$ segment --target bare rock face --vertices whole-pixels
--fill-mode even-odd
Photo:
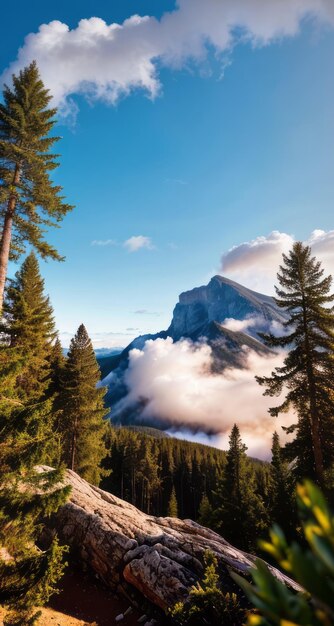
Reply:
[[[203,557],[205,550],[210,549],[217,557],[220,564],[226,572],[226,585],[228,589],[230,578],[229,570],[241,573],[247,572],[254,562],[254,557],[235,548],[214,532],[199,525],[192,521],[173,518],[159,518],[146,515],[130,504],[89,484],[69,469],[66,474],[65,483],[72,486],[71,500],[59,509],[55,523],[62,540],[74,548],[80,559],[102,579],[106,585],[112,588],[115,592],[122,593],[129,597],[133,588],[137,589],[137,597],[144,597],[154,605],[164,610],[178,601],[186,598],[190,587],[196,582],[203,572]],[[293,582],[277,570],[271,569],[277,577],[288,585],[297,588]]]
[[[190,337],[195,334],[207,336],[203,332],[209,322],[216,322],[223,323],[226,318],[233,318],[239,320],[244,320],[251,317],[257,320],[248,330],[254,337],[258,338],[257,331],[268,331],[271,321],[284,322],[284,314],[277,306],[273,298],[253,291],[220,275],[215,275],[206,286],[201,286],[180,294],[179,301],[174,309],[171,325],[167,332],[177,341],[182,337]]]

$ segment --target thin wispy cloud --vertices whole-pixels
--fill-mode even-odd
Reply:
[[[142,249],[154,250],[155,248],[152,241],[150,237],[139,235],[137,236],[133,236],[126,240],[123,244],[123,246],[128,252],[133,253],[138,251]]]
[[[161,314],[162,313],[158,312],[151,311],[147,309],[137,309],[139,310],[135,310],[134,313],[136,315],[141,315],[156,316],[160,316]]]
[[[112,239],[108,239],[104,240],[94,240],[91,242],[91,246],[115,246],[119,245],[117,241]]]
[[[137,89],[141,89],[152,99],[161,93],[159,70],[163,66],[178,69],[196,62],[200,67],[200,73],[210,47],[221,57],[222,74],[226,64],[226,56],[240,40],[254,46],[265,46],[278,39],[297,35],[302,21],[307,18],[334,25],[334,0],[246,0],[177,0],[175,11],[165,12],[159,20],[154,17],[134,15],[120,24],[114,23],[108,24],[99,17],[83,18],[73,30],[66,23],[56,20],[40,25],[38,32],[28,34],[18,52],[17,59],[11,63],[3,75],[3,80],[10,81],[12,74],[36,59],[45,83],[51,90],[55,102],[65,115],[76,116],[77,104],[70,98],[74,94],[82,94],[91,101],[97,99],[112,104]]]
[[[100,240],[96,239],[91,241],[91,246],[102,247],[122,247],[131,253],[136,252],[142,249],[155,250],[156,248],[153,243],[151,238],[147,236],[140,235],[136,236],[132,236],[123,242],[118,242],[117,240],[111,239]]]

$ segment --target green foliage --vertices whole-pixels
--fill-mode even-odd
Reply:
[[[312,482],[306,481],[297,487],[297,502],[305,540],[307,545],[306,549],[296,542],[289,544],[280,528],[275,525],[270,534],[271,542],[261,542],[261,547],[275,559],[281,569],[303,588],[297,593],[287,587],[273,576],[268,567],[263,561],[257,559],[255,568],[251,571],[253,585],[236,575],[232,575],[247,594],[250,600],[258,610],[258,615],[250,616],[248,620],[249,626],[329,626],[334,623],[334,518],[320,490]]]
[[[211,527],[213,523],[213,508],[209,500],[208,495],[204,494],[201,500],[199,508],[198,517],[198,523],[202,525],[207,527]]]
[[[273,436],[272,447],[271,475],[270,488],[270,502],[269,507],[270,519],[281,527],[289,538],[294,535],[297,524],[293,494],[293,482],[287,462],[284,460],[278,434],[275,432]]]
[[[263,501],[256,488],[256,478],[254,470],[246,456],[246,448],[241,439],[238,425],[233,426],[230,437],[226,468],[216,490],[216,499],[217,507],[215,513],[217,530],[221,532],[224,538],[241,548],[247,550],[254,550],[257,539],[268,523],[266,511]]]
[[[36,63],[34,62],[14,76],[12,88],[5,86],[3,93],[3,101],[0,105],[0,215],[5,219],[7,213],[12,212],[13,228],[12,257],[16,258],[25,251],[25,242],[35,247],[42,257],[61,258],[55,249],[44,238],[45,226],[56,226],[72,207],[64,202],[61,195],[62,188],[52,183],[49,173],[58,166],[56,159],[58,155],[51,154],[49,150],[60,138],[55,136],[50,136],[50,132],[55,124],[56,109],[48,107],[52,97],[41,81]]]
[[[53,452],[54,440],[51,415],[51,404],[49,400],[26,408],[17,408],[2,419],[0,433],[0,602],[6,605],[9,609],[6,625],[32,623],[32,607],[37,603],[45,602],[53,591],[55,583],[61,575],[63,567],[62,562],[63,548],[59,547],[56,538],[47,549],[42,551],[38,545],[43,526],[41,520],[51,515],[68,498],[69,489],[56,487],[62,477],[62,470],[59,466],[56,470],[44,472],[35,471],[37,463],[46,463]]]
[[[3,334],[3,344],[1,348],[12,367],[12,383],[17,399],[24,403],[37,401],[46,396],[50,382],[50,365],[51,355],[54,349],[52,344],[56,337],[53,310],[48,297],[44,293],[44,281],[40,275],[38,262],[35,256],[32,252],[25,260],[7,290],[3,311],[3,319],[0,325],[0,330]],[[7,380],[7,396],[10,391],[10,387]],[[17,372],[15,367],[15,363],[18,367]]]
[[[178,507],[175,488],[173,485],[173,487],[169,501],[168,506],[167,512],[167,516],[172,517],[178,517]]]
[[[48,550],[43,553],[36,548],[35,552],[31,549],[26,558],[5,563],[0,561],[0,602],[5,604],[8,608],[4,621],[4,626],[21,626],[34,625],[41,613],[33,608],[45,604],[52,595],[59,592],[55,585],[61,577],[66,565],[62,559],[67,549],[59,546],[57,539],[55,539]]]
[[[35,255],[29,255],[8,290],[2,325],[3,339],[0,350],[0,600],[8,609],[5,620],[6,626],[25,626],[32,623],[37,619],[32,607],[47,600],[62,572],[64,548],[60,547],[56,538],[45,550],[40,548],[40,539],[43,528],[42,520],[54,513],[67,500],[69,489],[57,487],[64,474],[58,463],[54,471],[37,472],[36,465],[53,463],[59,454],[57,438],[54,431],[53,403],[50,391],[51,372],[50,357],[53,347],[52,342],[55,336],[52,308],[43,291],[44,285],[39,273]]]
[[[144,511],[157,515],[167,515],[171,492],[174,486],[179,517],[197,519],[202,496],[206,495],[213,507],[213,491],[226,461],[226,453],[215,448],[170,437],[156,438],[155,433],[151,436],[145,431],[136,428],[112,427],[108,435],[108,455],[103,465],[111,472],[110,476],[104,478],[101,487],[139,507]],[[149,481],[145,480],[144,472],[149,471]]]
[[[61,378],[61,384],[58,395],[57,404],[59,415],[59,429],[61,436],[63,448],[63,459],[67,467],[77,472],[85,479],[94,484],[99,484],[102,473],[101,462],[106,454],[105,440],[108,424],[102,419],[108,412],[104,405],[105,388],[96,387],[100,380],[100,372],[91,341],[83,324],[82,323],[71,342],[69,352]]]
[[[265,395],[279,396],[282,392],[286,392],[284,401],[280,405],[270,409],[270,413],[274,416],[287,411],[291,405],[298,413],[298,422],[287,429],[291,433],[295,433],[295,439],[286,445],[286,456],[291,461],[295,461],[295,473],[297,478],[308,477],[316,479],[322,485],[324,481],[324,471],[332,466],[334,459],[333,421],[334,411],[334,396],[332,390],[334,367],[333,351],[334,345],[334,318],[333,309],[328,306],[334,299],[334,295],[330,295],[332,276],[323,277],[324,271],[319,263],[311,254],[311,248],[297,241],[288,255],[283,255],[283,263],[277,276],[280,288],[276,287],[276,304],[289,314],[289,319],[283,324],[287,333],[280,337],[265,334],[264,338],[270,347],[281,347],[289,350],[282,367],[275,368],[270,377],[257,377],[258,382],[266,387]]]
[[[242,624],[245,616],[245,610],[241,607],[236,594],[228,592],[224,593],[222,590],[217,569],[217,560],[213,553],[207,551],[205,555],[205,569],[203,579],[190,589],[189,596],[185,603],[179,602],[171,609],[169,613],[173,619],[173,623],[183,626],[236,626],[236,624]]]
[[[61,382],[63,373],[65,366],[66,360],[64,356],[62,347],[59,338],[57,337],[55,343],[51,346],[51,350],[49,356],[50,375],[49,392],[52,397],[59,394],[61,387]]]

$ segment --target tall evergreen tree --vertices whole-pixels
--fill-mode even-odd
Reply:
[[[289,432],[295,432],[295,440],[286,450],[296,461],[297,474],[302,469],[307,471],[307,476],[316,478],[319,483],[324,483],[324,470],[330,467],[334,460],[334,441],[333,437],[334,397],[332,389],[334,372],[334,310],[328,306],[334,299],[334,295],[330,295],[332,280],[331,276],[324,277],[324,272],[319,261],[311,256],[311,248],[297,241],[288,255],[283,255],[283,263],[277,276],[280,287],[276,287],[276,304],[289,313],[289,319],[283,324],[287,333],[280,337],[264,335],[268,346],[287,348],[288,352],[282,367],[275,368],[270,377],[257,377],[258,382],[266,387],[265,395],[276,396],[287,390],[283,403],[270,409],[271,415],[276,416],[292,407],[297,411],[298,422],[289,428]],[[309,462],[305,468],[305,459]]]
[[[66,501],[69,492],[68,488],[60,488],[56,486],[62,478],[62,468],[39,473],[36,469],[36,465],[48,462],[53,455],[54,439],[51,402],[47,401],[26,407],[9,404],[7,413],[1,411],[0,433],[0,603],[9,609],[3,622],[5,626],[27,626],[35,623],[37,616],[33,606],[44,604],[55,590],[55,586],[63,571],[63,557],[64,549],[59,546],[56,538],[46,549],[41,549],[39,541],[43,525],[41,520],[57,511],[58,507]]]
[[[0,578],[0,602],[9,607],[5,622],[8,626],[25,626],[35,621],[33,606],[46,601],[62,572],[62,550],[55,540],[47,550],[41,550],[38,542],[42,528],[41,519],[57,510],[58,506],[66,500],[68,490],[55,487],[63,475],[58,463],[55,471],[41,473],[36,471],[36,465],[54,463],[57,439],[54,432],[54,420],[52,403],[48,387],[50,382],[50,355],[55,334],[52,309],[48,299],[44,294],[44,284],[39,273],[37,261],[34,255],[29,255],[8,290],[1,328],[3,334],[0,349]]]
[[[41,400],[47,392],[50,382],[50,363],[51,355],[54,349],[52,344],[56,336],[53,314],[53,310],[48,297],[44,292],[44,282],[40,274],[38,263],[35,254],[31,253],[25,260],[8,288],[3,310],[4,314],[0,329],[3,333],[4,342],[0,350],[4,350],[6,357],[13,363],[19,361],[20,366],[15,379],[15,386],[17,398],[25,403]]]
[[[3,94],[3,103],[0,103],[0,216],[2,223],[2,233],[0,241],[0,313],[2,309],[8,262],[11,255],[17,258],[25,249],[25,243],[29,242],[42,256],[60,260],[61,258],[55,248],[48,244],[44,237],[44,226],[56,226],[72,207],[62,201],[61,187],[52,183],[49,172],[58,166],[56,155],[49,153],[50,147],[60,139],[49,134],[55,123],[54,117],[56,113],[56,108],[48,108],[51,96],[40,78],[37,66],[34,62],[14,76],[12,88],[5,86]]]
[[[289,538],[296,528],[294,524],[295,520],[294,511],[293,486],[287,462],[284,460],[278,434],[275,432],[273,436],[272,443],[271,477],[270,492],[270,513],[271,521],[280,525]]]
[[[68,468],[76,471],[85,479],[95,484],[99,483],[103,471],[100,466],[101,462],[106,455],[104,439],[107,429],[107,423],[102,419],[108,412],[104,405],[105,388],[96,387],[100,380],[100,370],[95,355],[92,344],[85,327],[81,323],[75,336],[71,341],[70,347],[64,370],[61,389],[58,398],[58,402],[61,410],[60,431],[63,442],[64,460]]]
[[[232,429],[229,440],[229,449],[227,453],[227,462],[224,474],[216,493],[217,502],[216,519],[218,528],[226,539],[243,549],[250,550],[254,549],[256,545],[256,540],[267,523],[263,501],[256,492],[254,472],[249,463],[246,454],[247,448],[241,439],[239,427],[235,424]]]
[[[202,497],[199,508],[198,517],[197,521],[200,524],[207,527],[211,527],[213,524],[213,508],[206,494],[205,493]]]
[[[49,357],[50,375],[50,382],[48,390],[51,396],[59,394],[61,387],[61,382],[66,362],[61,343],[59,337],[57,336],[55,341],[51,348]]]

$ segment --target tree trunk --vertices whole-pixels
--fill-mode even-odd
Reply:
[[[304,293],[302,293],[303,320],[305,339],[306,363],[310,410],[310,423],[316,476],[320,486],[324,486],[324,470],[322,449],[321,444],[320,427],[319,416],[316,398],[316,389],[310,343],[309,338],[305,298]]]
[[[77,422],[77,418],[76,418],[72,435],[71,450],[71,456],[70,469],[74,471],[75,467],[76,443],[77,445],[77,429],[78,425]]]
[[[13,192],[12,192],[9,198],[5,215],[2,234],[0,244],[0,316],[2,311],[3,305],[5,285],[7,274],[8,263],[11,243],[13,218],[16,205],[16,197]],[[15,169],[12,186],[16,187],[18,185],[20,177],[20,170],[18,164]]]

